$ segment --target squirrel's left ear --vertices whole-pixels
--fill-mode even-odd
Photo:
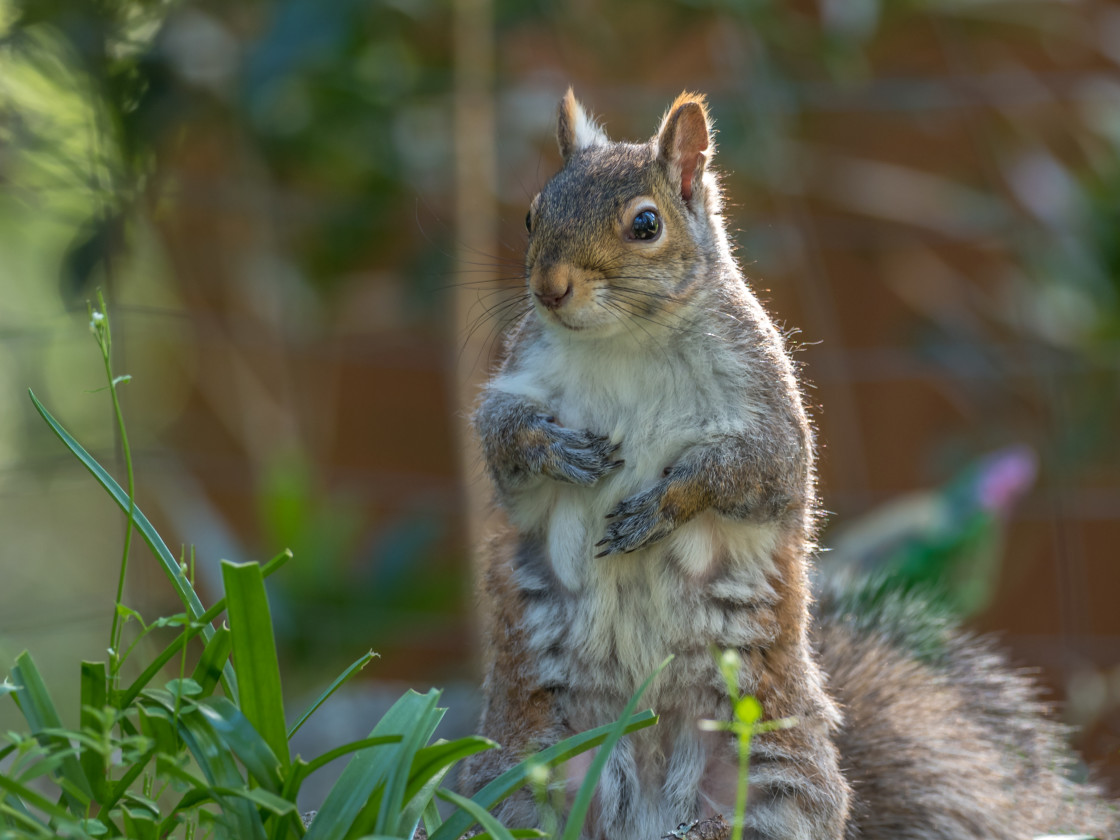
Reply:
[[[570,86],[558,107],[557,138],[560,151],[565,162],[575,153],[591,146],[608,144],[609,140],[596,121],[583,108],[575,97],[573,90]]]
[[[682,93],[669,108],[663,120],[656,139],[658,159],[666,166],[672,183],[676,184],[685,203],[691,206],[693,196],[699,189],[706,161],[714,151],[706,101],[702,94]]]

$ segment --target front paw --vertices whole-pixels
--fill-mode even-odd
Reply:
[[[619,553],[629,553],[645,547],[668,536],[676,528],[678,523],[672,506],[666,502],[670,492],[670,482],[664,481],[647,490],[630,496],[615,507],[606,517],[611,521],[606,530],[605,537],[595,546],[602,549],[595,557]]]
[[[711,506],[712,493],[701,476],[692,471],[678,468],[666,469],[666,477],[649,489],[626,498],[607,514],[607,519],[611,521],[606,530],[605,537],[595,546],[602,549],[595,557],[618,553],[629,553],[648,546],[666,537],[701,511]]]
[[[553,479],[583,486],[592,486],[608,473],[625,463],[614,458],[621,444],[612,442],[608,437],[583,429],[570,429],[560,426],[551,418],[545,418],[543,427],[547,442],[540,456],[539,472]]]

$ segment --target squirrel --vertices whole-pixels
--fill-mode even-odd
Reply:
[[[833,615],[815,618],[824,634],[812,637],[810,568],[820,510],[816,492],[814,435],[786,343],[751,290],[733,255],[722,214],[711,117],[704,96],[685,92],[670,105],[655,135],[645,143],[612,142],[569,90],[559,105],[557,136],[563,167],[530,203],[525,270],[531,309],[510,333],[499,368],[483,392],[472,420],[504,520],[486,546],[480,581],[485,673],[481,732],[504,747],[470,757],[460,785],[470,795],[530,753],[576,733],[617,719],[631,695],[667,655],[676,656],[643,697],[659,714],[659,724],[620,740],[606,762],[582,837],[651,840],[695,819],[733,814],[739,757],[731,734],[700,729],[698,720],[730,720],[727,684],[711,649],[734,649],[742,659],[738,690],[759,700],[767,719],[794,718],[797,725],[756,735],[751,746],[747,838],[945,837],[927,825],[898,826],[922,808],[893,801],[890,729],[907,721],[875,719],[875,702],[890,716],[908,711],[896,693],[922,690],[906,681],[925,676],[951,694],[942,669],[913,665],[906,651],[875,661],[892,640],[856,625],[843,597]],[[538,826],[541,807],[525,789],[502,803],[495,812],[510,827]],[[907,777],[915,803],[939,800],[919,756]],[[591,763],[585,754],[566,764],[566,788],[571,798]],[[1014,697],[1031,702],[1030,690],[1011,676]]]

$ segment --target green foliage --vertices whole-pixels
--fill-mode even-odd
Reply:
[[[32,395],[33,404],[54,432],[108,492],[156,557],[183,604],[184,612],[146,623],[139,613],[116,599],[108,662],[83,662],[80,669],[81,714],[78,729],[67,728],[30,653],[21,653],[0,691],[18,705],[28,731],[0,734],[0,838],[237,838],[241,840],[410,838],[422,819],[434,840],[452,840],[478,822],[493,838],[534,837],[540,832],[504,828],[488,811],[529,781],[536,768],[554,766],[587,749],[603,744],[602,759],[622,735],[655,724],[653,712],[633,713],[645,686],[634,695],[619,721],[573,737],[520,764],[469,799],[440,788],[457,761],[498,745],[477,735],[450,741],[431,739],[446,710],[438,706],[440,691],[406,692],[364,739],[335,748],[309,761],[289,755],[289,739],[337,688],[371,660],[372,652],[359,657],[289,728],[286,723],[272,619],[263,581],[292,557],[287,551],[265,565],[222,563],[225,596],[207,610],[196,595],[187,564],[176,561],[133,499],[130,464],[130,492],[126,492]],[[328,763],[349,754],[350,763],[306,828],[296,803],[303,781]],[[121,651],[124,626],[135,623],[139,640],[158,628],[177,630],[175,637],[143,667],[139,676],[122,689],[120,679],[136,643]],[[112,375],[109,320],[103,311],[91,311],[91,326],[101,351],[121,437],[127,437],[115,389],[128,379]],[[457,806],[445,823],[434,805],[437,797]],[[599,775],[594,767],[581,792],[588,800]],[[164,682],[160,676],[177,661],[178,675]],[[229,629],[212,623],[225,610]],[[196,662],[188,672],[188,655]]]

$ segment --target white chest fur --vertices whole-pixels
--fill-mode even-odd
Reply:
[[[777,536],[774,526],[734,521],[708,511],[657,544],[631,554],[596,558],[595,544],[605,535],[606,515],[622,499],[653,486],[688,448],[749,429],[755,410],[748,399],[751,370],[710,335],[684,344],[593,342],[553,335],[527,352],[516,370],[502,375],[490,387],[530,398],[545,407],[564,427],[589,429],[621,443],[619,454],[626,464],[588,488],[542,478],[511,499],[510,517],[521,532],[543,534],[552,579],[559,591],[530,604],[526,615],[533,647],[540,652],[542,680],[572,684],[581,672],[610,693],[629,694],[668,654],[697,649],[709,665],[708,643],[741,646],[757,643],[763,631],[744,610],[727,610],[727,603],[773,603],[771,556]],[[531,589],[549,587],[536,569],[519,569],[523,584]]]

